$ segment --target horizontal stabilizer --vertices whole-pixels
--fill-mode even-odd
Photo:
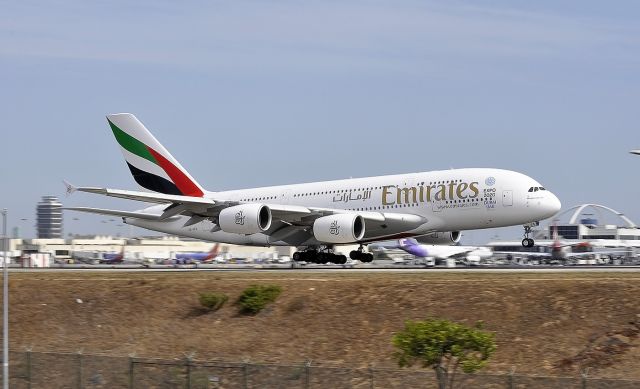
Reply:
[[[171,219],[161,219],[161,215],[138,212],[105,209],[84,207],[65,207],[64,210],[68,210],[99,214],[105,215],[134,218],[150,220],[169,220]]]

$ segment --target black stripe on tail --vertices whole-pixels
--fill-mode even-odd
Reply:
[[[183,194],[174,183],[166,179],[144,171],[137,168],[127,162],[127,164],[136,182],[141,186],[149,190],[165,194],[178,195],[183,195]]]

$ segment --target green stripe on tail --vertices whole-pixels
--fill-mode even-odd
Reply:
[[[110,126],[118,143],[125,149],[133,154],[148,160],[153,163],[157,165],[158,163],[149,150],[146,145],[123,131],[115,125],[109,120],[108,121]]]

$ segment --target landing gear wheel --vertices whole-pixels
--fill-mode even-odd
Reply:
[[[313,250],[307,250],[303,251],[295,251],[292,257],[293,261],[301,261],[315,263],[317,255],[317,251]]]
[[[326,253],[322,252],[318,252],[320,253],[317,253],[317,263],[321,264],[325,264],[329,262],[330,260],[330,255]]]
[[[533,247],[535,243],[535,242],[533,239],[529,238],[524,238],[522,241],[522,246],[525,247]]]
[[[373,254],[369,253],[365,253],[359,250],[353,250],[355,251],[351,251],[349,257],[353,260],[359,260],[364,263],[369,263],[373,261]]]

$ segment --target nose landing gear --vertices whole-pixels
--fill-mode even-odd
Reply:
[[[534,239],[530,238],[529,235],[530,235],[532,231],[532,227],[538,226],[540,222],[533,222],[524,225],[524,238],[522,241],[522,246],[525,247],[533,247],[535,243]]]
[[[522,241],[522,246],[525,247],[533,247],[535,243],[535,242],[533,239],[525,237]]]

